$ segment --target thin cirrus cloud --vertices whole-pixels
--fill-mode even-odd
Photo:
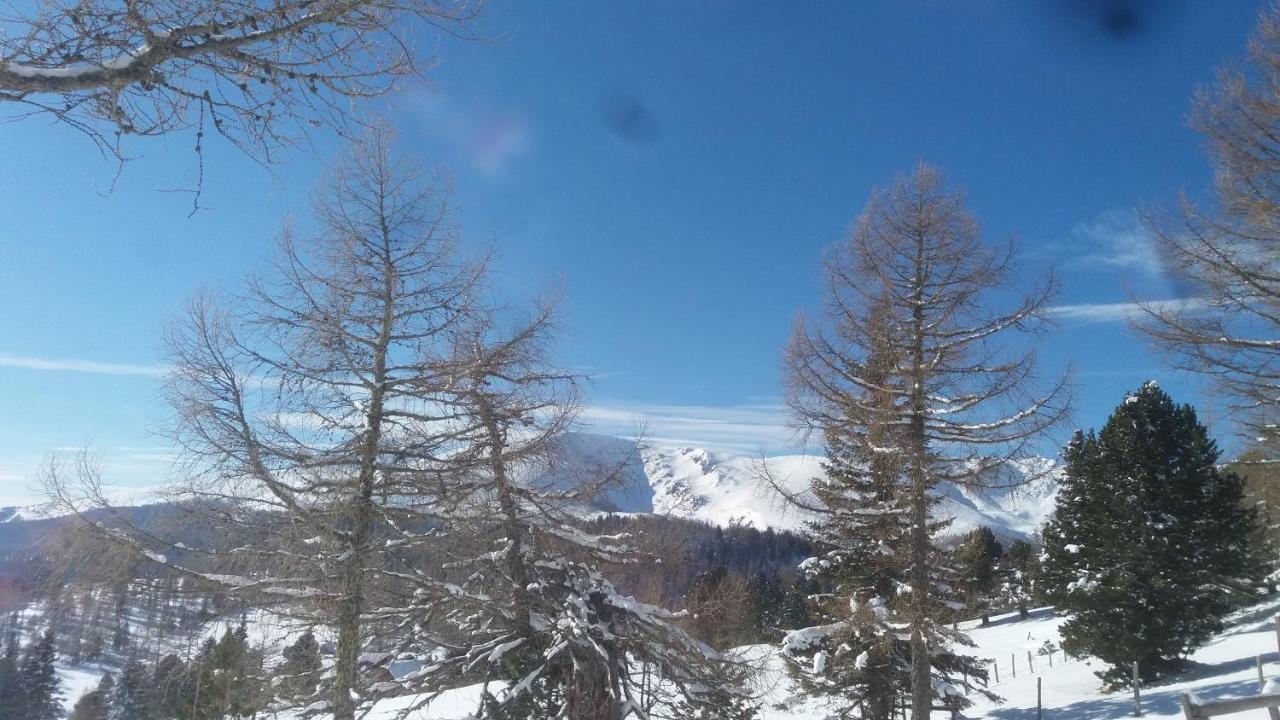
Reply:
[[[1078,304],[1051,306],[1049,310],[1050,315],[1060,320],[1081,324],[1108,323],[1127,322],[1141,317],[1144,313],[1143,305],[1153,310],[1160,311],[1166,310],[1191,312],[1204,308],[1204,302],[1196,298],[1172,299],[1147,301],[1143,303],[1133,302]]]
[[[686,405],[629,403],[605,403],[586,406],[579,417],[593,431],[625,436],[641,435],[646,442],[667,445],[700,446],[753,453],[772,453],[796,450],[797,434],[787,425],[788,413],[784,406],[772,403],[730,406]]]
[[[579,417],[590,431],[626,436],[642,435],[646,442],[668,445],[690,445],[753,453],[775,453],[795,450],[800,443],[795,431],[789,426],[787,408],[775,402],[724,406],[632,403],[605,403],[586,406]],[[168,370],[167,366],[117,363],[85,359],[40,357],[0,352],[0,367],[49,372],[87,373],[128,377],[161,378]],[[114,469],[152,478],[172,465],[172,457],[162,452],[150,453],[125,452],[115,460],[123,466]],[[33,467],[22,467],[21,475],[29,478]],[[282,418],[283,422],[296,424],[301,418]]]
[[[1079,223],[1073,230],[1069,250],[1073,258],[1070,264],[1088,268],[1103,268],[1137,273],[1144,276],[1155,278],[1166,275],[1166,265],[1155,239],[1142,224],[1136,213],[1132,211],[1111,210],[1102,213],[1087,221]]]
[[[92,360],[68,358],[47,358],[0,352],[0,367],[42,371],[98,374],[122,376],[159,377],[164,375],[168,369],[164,366],[105,362]]]

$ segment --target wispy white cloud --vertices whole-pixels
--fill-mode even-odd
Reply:
[[[92,360],[67,358],[46,358],[0,352],[0,367],[4,367],[43,371],[83,373],[129,376],[158,377],[165,374],[167,367],[160,365],[147,365],[104,362]]]
[[[752,453],[772,453],[794,450],[796,445],[795,433],[787,424],[788,410],[777,402],[731,406],[685,405],[630,403],[603,403],[586,407],[580,418],[593,431],[628,436],[642,433],[646,441],[652,443],[699,446]]]
[[[1050,307],[1049,312],[1058,319],[1081,324],[1125,322],[1140,317],[1143,312],[1142,306],[1134,301],[1120,303],[1096,303],[1061,305]],[[1204,307],[1203,301],[1196,298],[1155,300],[1144,303],[1149,307],[1158,310],[1171,310],[1194,311]]]
[[[1133,211],[1110,210],[1079,224],[1073,229],[1071,241],[1067,249],[1072,256],[1071,265],[1093,268],[1104,268],[1136,272],[1149,277],[1159,277],[1165,274],[1166,269],[1158,245]]]

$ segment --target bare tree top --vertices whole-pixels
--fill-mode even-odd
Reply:
[[[1181,369],[1204,374],[1214,382],[1219,397],[1228,403],[1247,444],[1259,443],[1273,461],[1280,438],[1277,422],[1280,387],[1280,248],[1275,240],[1280,229],[1280,105],[1276,72],[1280,65],[1280,7],[1264,11],[1244,63],[1222,69],[1215,84],[1198,92],[1190,125],[1204,137],[1214,174],[1213,191],[1205,202],[1193,202],[1185,196],[1173,212],[1156,214],[1147,220],[1169,270],[1176,272],[1192,292],[1181,301],[1141,302],[1144,313],[1134,324]]]
[[[1042,330],[1048,303],[1057,286],[1052,273],[1022,289],[1016,271],[1016,246],[1011,242],[990,245],[982,240],[976,218],[965,208],[963,193],[949,187],[939,169],[923,163],[874,194],[843,244],[831,250],[824,260],[823,318],[798,323],[787,353],[788,399],[800,431],[867,426],[906,426],[918,393],[931,451],[974,462],[956,473],[974,477],[1004,459],[1022,454],[1027,443],[1058,424],[1068,413],[1067,377],[1041,377],[1034,335]],[[871,452],[885,453],[894,442],[861,437]]]

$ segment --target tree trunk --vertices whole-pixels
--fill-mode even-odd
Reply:
[[[519,514],[520,510],[517,498],[513,494],[506,471],[504,448],[504,441],[491,402],[479,391],[476,396],[477,414],[485,430],[489,445],[489,461],[500,509],[503,514],[506,527],[506,538],[509,544],[507,551],[507,567],[514,595],[515,609],[517,613],[516,622],[523,632],[528,632],[531,609],[527,596],[528,572],[525,564],[524,551],[526,540],[524,527]],[[482,386],[483,378],[477,378],[477,387]]]
[[[361,646],[360,618],[364,603],[364,565],[367,558],[367,542],[372,519],[371,492],[373,483],[369,483],[355,502],[352,534],[348,549],[348,556],[343,570],[341,592],[337,617],[337,641],[332,692],[334,720],[354,720],[357,704],[351,693],[357,685],[358,663]]]
[[[373,352],[372,386],[365,415],[365,430],[362,438],[360,456],[361,462],[355,496],[352,500],[352,526],[348,536],[337,617],[338,636],[335,657],[332,703],[334,720],[354,720],[357,702],[352,693],[358,683],[359,657],[362,644],[361,617],[364,609],[366,572],[369,553],[368,542],[374,518],[373,495],[376,477],[387,375],[387,353],[394,324],[395,270],[390,257],[389,232],[384,222],[382,232],[384,243],[384,304],[379,337]]]
[[[911,454],[911,540],[910,544],[912,595],[911,620],[911,668],[912,720],[929,720],[932,700],[931,666],[926,636],[927,614],[927,597],[929,590],[928,473],[927,467],[925,382],[927,378],[924,357],[924,318],[923,303],[926,267],[924,262],[925,240],[922,233],[917,239],[915,289],[911,343],[912,369],[911,407],[910,424],[906,441]]]

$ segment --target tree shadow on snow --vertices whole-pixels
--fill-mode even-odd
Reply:
[[[1231,674],[1256,668],[1256,657],[1249,656],[1213,663],[1204,663],[1192,662],[1188,664],[1185,670],[1161,683],[1161,685],[1174,683],[1178,683],[1211,677]],[[1274,663],[1280,657],[1275,651],[1261,654],[1264,663]],[[1152,688],[1158,689],[1159,685]]]
[[[1106,698],[1092,698],[1061,706],[1043,708],[1044,720],[1096,720],[1132,717],[1133,709],[1133,696],[1124,690]],[[1142,706],[1144,715],[1181,715],[1180,695],[1185,689],[1161,689],[1157,687],[1142,690]],[[1194,688],[1195,695],[1204,700],[1216,700],[1228,697],[1238,697],[1254,695],[1258,692],[1257,682],[1251,679]],[[997,708],[989,711],[987,717],[999,720],[1036,720],[1036,710],[1035,706],[1028,708]],[[1223,665],[1236,665],[1232,662]]]
[[[1023,620],[1017,612],[994,617],[985,626],[977,622],[964,627],[965,631],[983,630],[994,627],[1054,617],[1054,607],[1043,607],[1029,610],[1027,619]]]
[[[1280,614],[1280,594],[1270,594],[1262,604],[1250,608],[1227,618],[1226,623],[1228,629],[1219,636],[1220,637],[1263,631],[1273,629],[1275,616]]]

